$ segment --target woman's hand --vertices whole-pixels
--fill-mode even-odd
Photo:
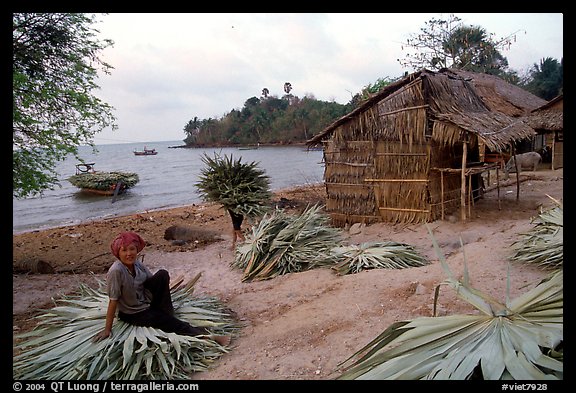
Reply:
[[[105,329],[94,336],[92,340],[93,342],[97,342],[102,340],[111,336],[111,331]]]

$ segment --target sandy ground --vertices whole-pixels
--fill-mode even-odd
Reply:
[[[446,279],[425,224],[376,224],[344,231],[344,243],[357,244],[367,241],[391,240],[412,245],[432,262],[428,266],[398,270],[377,269],[341,276],[328,269],[318,269],[284,275],[267,281],[241,282],[241,271],[229,266],[235,256],[231,247],[231,223],[228,215],[216,205],[205,204],[151,212],[13,236],[13,314],[14,332],[21,332],[34,327],[31,318],[39,309],[50,307],[52,298],[77,289],[79,281],[94,284],[97,278],[101,279],[114,258],[109,252],[109,243],[120,231],[135,230],[149,243],[144,251],[146,264],[153,270],[164,267],[175,277],[192,278],[201,271],[202,276],[196,286],[196,293],[217,297],[236,313],[243,326],[239,335],[232,343],[231,350],[220,359],[211,370],[191,375],[195,380],[322,380],[333,379],[341,373],[338,365],[374,338],[394,322],[432,315],[435,288]],[[516,182],[501,183],[499,203],[496,189],[490,191],[472,208],[472,218],[462,222],[452,217],[429,224],[453,272],[460,278],[463,271],[462,241],[473,287],[505,301],[507,268],[510,264],[511,299],[535,286],[546,273],[532,266],[509,263],[507,259],[512,253],[511,245],[519,235],[532,229],[531,219],[538,215],[539,209],[554,205],[548,195],[558,200],[563,199],[563,169],[534,171],[520,174],[520,199],[516,199]],[[309,203],[323,202],[325,196],[323,186],[308,186],[277,193],[274,200],[296,214]],[[455,296],[449,287],[442,285],[438,305],[439,315],[472,313],[475,309]],[[183,244],[165,238],[166,229],[174,225],[184,226],[190,242]],[[54,272],[45,274],[31,273],[43,267]]]

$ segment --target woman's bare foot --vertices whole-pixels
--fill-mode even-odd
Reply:
[[[231,341],[231,337],[230,336],[216,335],[212,335],[208,337],[215,341],[222,346],[227,346],[229,345]]]

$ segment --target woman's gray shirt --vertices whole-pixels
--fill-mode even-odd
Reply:
[[[111,300],[118,300],[118,311],[128,314],[132,314],[149,308],[151,299],[151,292],[144,288],[144,281],[153,275],[149,269],[139,259],[134,263],[135,271],[134,277],[125,265],[120,260],[116,260],[109,269],[107,275],[107,291],[108,295]]]

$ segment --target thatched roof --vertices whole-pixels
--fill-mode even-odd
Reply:
[[[522,89],[512,85],[495,76],[456,70],[446,69],[436,72],[423,69],[387,86],[361,104],[353,111],[337,120],[307,142],[311,146],[329,137],[336,128],[351,120],[400,89],[418,79],[426,86],[426,98],[431,118],[436,120],[455,124],[466,132],[473,133],[491,149],[498,150],[505,148],[511,141],[523,139],[534,135],[534,130],[521,120],[522,116],[543,105],[546,101]]]
[[[524,121],[533,128],[537,130],[558,131],[563,130],[563,95],[559,95],[541,106],[531,111],[531,113],[525,117]]]

